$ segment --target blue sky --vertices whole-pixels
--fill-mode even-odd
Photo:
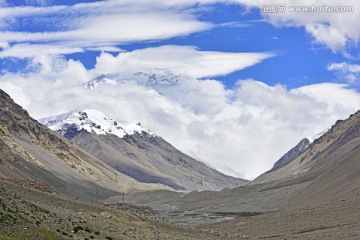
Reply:
[[[264,20],[264,16],[259,8],[250,8],[244,4],[231,3],[221,4],[216,2],[203,5],[199,3],[194,5],[190,4],[183,8],[195,11],[197,20],[210,23],[215,26],[203,31],[197,31],[179,36],[158,39],[138,40],[122,43],[111,43],[115,46],[127,51],[165,45],[179,45],[196,46],[199,50],[206,51],[233,52],[274,52],[276,56],[251,67],[232,72],[227,75],[218,77],[228,88],[232,88],[235,82],[239,79],[253,78],[271,85],[281,83],[290,89],[314,83],[329,82],[347,82],[344,78],[327,69],[328,65],[333,62],[341,62],[345,61],[350,64],[359,64],[359,58],[351,59],[344,57],[342,50],[353,56],[358,56],[358,45],[351,43],[346,45],[341,49],[333,50],[318,41],[301,26],[294,27],[276,26]],[[4,29],[19,32],[31,32],[60,31],[64,29],[68,16],[55,12],[39,16],[29,15],[21,16],[15,20],[16,24],[10,24]],[[46,7],[66,4],[72,6],[76,3],[88,3],[97,1],[52,1],[6,1],[3,6],[11,7],[15,6],[22,7],[30,6],[37,7]],[[93,68],[100,51],[86,51],[80,53],[64,54],[65,58],[80,60],[88,69]],[[1,63],[4,69],[16,72],[24,61],[12,61],[2,58]],[[83,17],[89,14],[80,12],[71,17]],[[358,88],[358,84],[353,81],[351,85]],[[343,15],[356,14],[352,13],[338,13]]]
[[[223,172],[237,176],[252,178],[271,167],[274,161],[303,137],[314,135],[332,125],[338,118],[345,118],[360,107],[360,58],[359,49],[360,27],[357,21],[360,17],[359,2],[355,0],[348,1],[342,5],[353,7],[353,12],[301,12],[265,13],[261,10],[264,4],[280,4],[288,7],[300,4],[293,0],[256,1],[240,0],[141,0],[134,1],[116,0],[97,1],[29,0],[0,0],[0,87],[5,90],[35,118],[40,118],[82,108],[100,108],[112,117],[125,121],[139,121],[186,153],[213,166]],[[120,88],[108,89],[104,86],[90,94],[80,87],[83,83],[101,74],[124,75],[139,71],[154,71],[151,69],[164,69],[184,77],[183,85],[169,93],[160,93],[158,97],[144,95],[145,87],[127,83]],[[303,0],[301,6],[339,6],[340,2],[333,0]],[[264,150],[256,152],[259,141],[264,145]],[[114,104],[121,104],[121,108],[113,108]],[[165,118],[167,125],[161,123]]]

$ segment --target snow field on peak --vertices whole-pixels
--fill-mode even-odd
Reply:
[[[140,123],[120,124],[116,121],[105,114],[97,110],[93,109],[87,109],[77,112],[71,112],[67,114],[63,114],[59,116],[51,118],[44,119],[41,121],[51,129],[60,133],[63,133],[70,126],[76,126],[77,130],[79,131],[83,129],[90,133],[94,133],[100,135],[113,134],[121,138],[127,135],[132,135],[136,133],[141,134],[146,133],[150,135],[154,135],[151,131],[146,129],[142,127]]]

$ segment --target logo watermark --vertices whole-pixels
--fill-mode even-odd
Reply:
[[[277,13],[294,12],[298,12],[319,13],[351,13],[355,11],[355,7],[353,6],[341,6],[319,5],[312,5],[292,6],[288,6],[285,4],[264,4],[266,5],[262,5],[261,10],[263,13]]]

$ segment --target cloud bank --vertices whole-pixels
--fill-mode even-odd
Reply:
[[[213,24],[198,20],[195,11],[190,11],[178,2],[155,1],[151,4],[140,1],[121,1],[112,0],[87,3],[81,3],[69,6],[28,6],[6,7],[0,8],[0,35],[2,51],[0,57],[30,57],[33,50],[44,49],[36,54],[66,54],[83,51],[89,48],[95,48],[99,50],[105,50],[112,46],[115,47],[121,44],[140,41],[150,41],[167,39],[182,36],[186,36],[193,33],[207,30],[213,27]],[[39,24],[44,28],[40,31],[26,31],[23,29],[36,29]],[[27,54],[23,54],[21,50],[25,50]],[[53,47],[57,50],[49,50]]]
[[[170,69],[172,72],[197,78],[209,77],[226,75],[232,72],[237,71],[256,64],[270,57],[276,56],[276,53],[242,53],[222,52],[200,51],[194,47],[188,46],[176,46],[166,45],[159,47],[135,50],[131,52],[123,52],[115,56],[108,53],[103,53],[97,58],[97,62],[94,70],[98,75],[104,73],[116,73],[120,71],[124,72],[131,71],[135,71],[139,69],[150,69],[159,68]]]
[[[345,79],[351,84],[351,83],[355,83],[358,78],[359,80],[360,74],[360,65],[356,64],[350,64],[346,62],[342,62],[340,63],[332,63],[328,65],[327,69],[330,71],[334,71],[340,78],[344,78]]]

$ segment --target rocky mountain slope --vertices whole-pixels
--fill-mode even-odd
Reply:
[[[360,113],[358,112],[349,117],[348,119],[341,121],[342,120],[337,121],[335,125],[323,135],[317,139],[304,151],[290,160],[288,164],[278,169],[271,170],[255,179],[252,184],[269,182],[271,181],[291,179],[307,176],[316,176],[329,167],[333,167],[337,164],[343,164],[346,157],[356,150],[357,145],[360,144],[360,135],[358,130],[360,123],[359,119]],[[352,167],[357,168],[356,164]]]
[[[303,138],[298,144],[291,149],[285,154],[277,161],[275,163],[272,169],[276,169],[281,167],[287,164],[291,159],[295,157],[307,148],[310,144],[310,140],[307,138]]]
[[[32,118],[4,92],[0,89],[0,177],[5,178],[14,178],[43,181],[47,183],[57,191],[91,200],[98,200],[97,197],[104,198],[118,194],[121,191],[127,191],[131,189],[157,189],[166,188],[165,186],[157,184],[148,184],[140,183],[134,179],[116,171],[112,168],[87,153],[66,139],[42,125]]]
[[[87,109],[79,112],[74,112],[51,118],[40,120],[46,125],[53,130],[65,136],[86,151],[118,171],[135,179],[141,182],[148,183],[160,183],[168,186],[176,190],[219,190],[225,188],[234,188],[248,183],[247,181],[227,176],[214,170],[202,163],[182,153],[160,137],[156,136],[150,131],[142,127],[140,123],[123,125],[117,122],[106,115],[96,110]]]

